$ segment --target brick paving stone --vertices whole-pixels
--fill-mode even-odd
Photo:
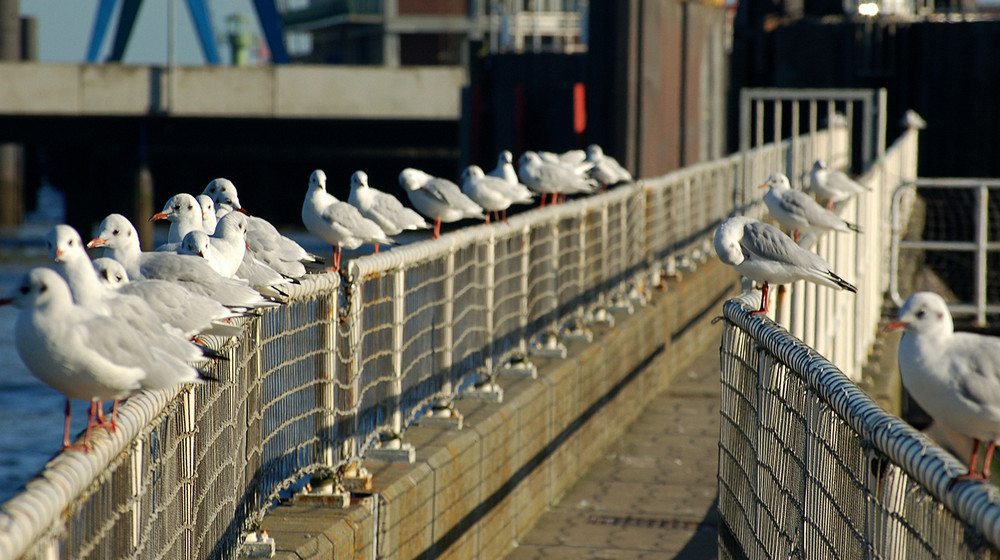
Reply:
[[[601,452],[602,456],[527,533],[520,536],[517,547],[506,556],[506,560],[617,559],[679,560],[701,560],[718,558],[717,535],[718,519],[716,511],[719,422],[719,329],[705,351],[686,370],[678,372],[667,388],[648,405],[621,437]]]

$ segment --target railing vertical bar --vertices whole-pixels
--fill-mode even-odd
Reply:
[[[453,384],[452,380],[454,373],[452,369],[454,357],[454,311],[455,289],[454,283],[455,269],[455,250],[452,246],[445,259],[445,273],[443,281],[443,298],[441,326],[442,350],[440,367],[444,374],[440,390],[442,403],[447,403],[451,401],[453,394]]]
[[[329,319],[336,311],[330,304],[330,298],[321,296],[316,300],[316,319],[318,326],[321,351],[317,353],[314,362],[314,375],[317,381],[315,392],[319,417],[316,428],[319,436],[319,460],[323,464],[332,468],[336,463],[336,413],[337,409],[336,394],[336,328]]]
[[[976,324],[982,326],[986,324],[987,284],[988,261],[987,256],[987,250],[989,223],[989,188],[985,185],[981,185],[977,190],[978,197],[977,204],[977,238],[975,287],[976,293]]]
[[[389,407],[390,427],[393,435],[401,434],[403,429],[403,419],[401,406],[403,365],[402,360],[404,341],[404,329],[406,318],[406,303],[405,282],[406,270],[401,267],[393,273],[393,328],[392,332],[393,346],[392,360],[393,364],[393,369],[386,401]],[[392,445],[399,445],[398,440],[393,440]]]

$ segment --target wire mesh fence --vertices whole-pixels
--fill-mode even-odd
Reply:
[[[756,294],[729,300],[724,306],[725,322],[721,355],[722,382],[719,474],[720,558],[949,558],[1000,558],[1000,491],[993,485],[974,483],[951,484],[952,479],[966,470],[956,459],[900,419],[883,410],[833,364],[774,323],[749,314],[756,304]]]
[[[508,222],[477,226],[352,260],[344,276],[314,274],[295,287],[289,303],[250,319],[244,336],[229,340],[210,340],[229,357],[215,366],[219,383],[186,388],[173,394],[144,393],[129,399],[122,408],[119,429],[113,433],[98,430],[92,452],[59,454],[42,474],[0,511],[0,557],[76,557],[193,558],[234,556],[243,533],[255,526],[280,495],[312,472],[334,470],[395,436],[435,406],[445,405],[477,381],[502,373],[508,364],[544,347],[543,338],[587,325],[610,306],[638,304],[645,289],[686,260],[706,259],[716,225],[735,211],[760,209],[758,184],[773,170],[803,170],[811,154],[850,142],[850,136],[836,128],[821,130],[582,199],[519,214]]]

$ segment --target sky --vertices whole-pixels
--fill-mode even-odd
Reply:
[[[38,54],[40,62],[68,63],[84,63],[95,17],[98,0],[20,0],[21,15],[36,17],[38,28]],[[143,0],[123,62],[127,64],[166,64],[168,57],[168,12],[170,2],[174,2],[176,18],[176,63],[184,65],[199,65],[205,63],[193,26],[186,0]],[[226,17],[234,13],[241,13],[249,16],[255,32],[260,37],[255,11],[250,0],[207,0],[213,21],[221,63],[229,63],[230,51],[223,37]],[[117,10],[106,33],[99,60],[103,61],[110,51],[117,22]]]

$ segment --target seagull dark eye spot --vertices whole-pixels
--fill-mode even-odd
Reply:
[[[120,231],[118,229],[114,229],[116,230],[113,230],[112,235],[116,236],[119,235]]]
[[[71,247],[74,245],[74,240],[70,239],[69,241],[68,239],[67,245]]]
[[[39,293],[45,293],[47,290],[47,285],[43,283],[41,283],[39,289]]]
[[[923,319],[926,314],[925,311],[921,309],[916,313],[916,317],[919,319]]]
[[[27,285],[21,285],[19,289],[20,293],[25,294],[26,294],[30,291],[30,287]]]

